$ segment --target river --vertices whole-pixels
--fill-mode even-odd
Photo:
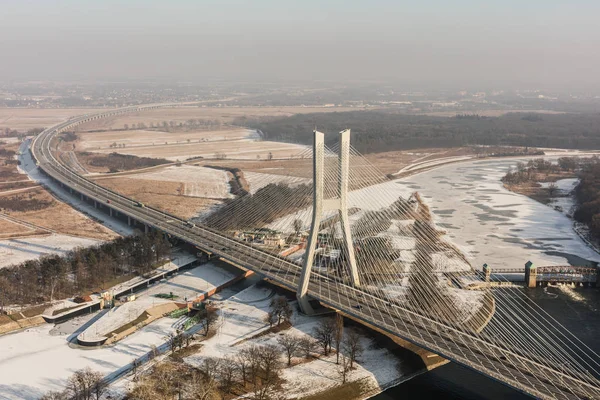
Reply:
[[[588,247],[572,229],[572,221],[563,214],[524,196],[516,194],[504,189],[500,180],[510,166],[515,166],[518,160],[503,159],[468,162],[445,166],[396,181],[408,191],[419,191],[427,201],[433,211],[437,225],[445,229],[449,239],[468,255],[473,266],[478,269],[485,263],[492,267],[521,269],[528,260],[539,266],[554,264],[594,264],[600,261],[600,255]],[[525,399],[529,397],[466,368],[450,363],[390,389],[374,398],[380,400],[421,398],[426,399]],[[600,293],[597,289],[564,287],[523,289],[524,293],[573,333],[596,353],[600,353],[600,343],[597,339],[597,334],[600,330]]]

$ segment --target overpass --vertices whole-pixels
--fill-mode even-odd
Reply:
[[[347,283],[314,271],[307,280],[303,268],[285,258],[229,236],[206,226],[190,224],[184,220],[152,207],[142,206],[136,201],[99,185],[81,176],[57,159],[53,145],[55,136],[85,122],[132,112],[138,112],[165,107],[174,107],[178,104],[158,104],[117,109],[96,114],[79,116],[45,130],[34,139],[30,150],[40,170],[75,194],[106,208],[112,216],[123,215],[130,221],[137,221],[146,227],[167,233],[227,261],[258,273],[281,286],[296,292],[301,285],[306,285],[306,293],[324,305],[381,330],[405,340],[535,397],[564,399],[587,398],[600,398],[600,386],[596,369],[599,364],[595,354],[588,355],[587,351],[571,353],[571,347],[583,347],[566,334],[554,332],[552,337],[545,337],[543,332],[532,331],[522,335],[516,332],[520,316],[518,308],[497,311],[493,318],[493,303],[482,318],[485,322],[477,330],[390,299],[380,290]],[[529,318],[547,318],[537,315],[531,312]],[[512,321],[514,328],[504,326],[507,321]]]

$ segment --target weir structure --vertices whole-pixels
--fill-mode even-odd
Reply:
[[[347,201],[349,174],[350,146],[350,128],[339,132],[338,172],[337,177],[337,196],[325,199],[325,153],[324,134],[316,130],[313,131],[313,209],[311,227],[308,239],[299,285],[297,291],[297,296],[300,308],[306,314],[314,314],[314,310],[310,304],[307,293],[316,250],[318,243],[318,236],[324,211],[337,211],[339,218],[343,240],[345,246],[351,284],[356,288],[361,284],[357,268],[348,215]]]

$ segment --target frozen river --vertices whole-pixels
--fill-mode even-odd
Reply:
[[[415,190],[422,194],[434,213],[436,224],[447,231],[448,238],[457,245],[468,255],[473,267],[480,268],[484,263],[497,268],[523,268],[528,259],[538,266],[552,264],[580,264],[586,261],[600,262],[600,255],[588,247],[572,229],[572,221],[563,214],[529,198],[506,190],[500,181],[510,166],[515,166],[519,159],[474,161],[445,166],[399,180],[392,183],[401,186],[405,195]]]

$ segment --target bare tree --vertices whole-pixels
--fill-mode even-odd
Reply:
[[[323,354],[328,355],[331,349],[334,334],[336,327],[335,321],[331,318],[326,318],[321,320],[317,326],[313,329],[313,333],[315,338],[317,342],[323,349]]]
[[[46,393],[39,399],[42,400],[67,400],[68,398],[67,394],[63,391],[64,392],[56,391],[50,391]]]
[[[211,307],[206,307],[204,311],[203,319],[201,323],[202,323],[203,331],[204,336],[208,336],[212,329],[214,329],[219,321],[219,317],[218,313],[216,309]]]
[[[290,321],[293,314],[293,311],[287,300],[284,296],[276,296],[272,298],[269,307],[270,307],[270,311],[276,318],[278,327],[283,321]]]
[[[243,350],[238,354],[236,355],[235,360],[236,366],[241,375],[242,385],[246,385],[245,384],[249,375],[250,363],[246,354],[244,350]]]
[[[287,357],[287,363],[288,367],[291,366],[291,360],[293,356],[297,354],[297,353],[300,348],[300,338],[294,335],[290,334],[285,334],[285,335],[278,337],[277,341],[280,346],[283,347]]]
[[[333,342],[335,346],[336,354],[336,364],[339,364],[340,349],[341,343],[343,340],[343,334],[344,330],[343,329],[344,325],[343,316],[337,312],[335,322],[335,329],[333,335]]]
[[[275,323],[276,321],[277,323],[277,316],[273,311],[269,311],[265,317],[265,322],[269,324],[269,325],[271,329]]]
[[[345,336],[343,342],[343,350],[348,354],[350,361],[350,367],[352,368],[354,363],[357,359],[357,358],[361,356],[363,352],[363,348],[361,342],[361,338],[359,334],[354,331],[349,331]]]
[[[172,332],[168,334],[167,338],[171,352],[174,353],[177,349],[181,349],[183,345],[183,333],[181,328],[177,328],[176,332]]]
[[[99,399],[106,389],[106,385],[102,381],[103,375],[87,367],[86,368],[75,371],[73,375],[68,378],[66,391],[65,392],[66,397],[70,399],[81,400],[91,400],[94,398]]]
[[[312,338],[308,336],[305,336],[300,339],[299,348],[304,358],[310,358],[312,350],[313,350],[315,346],[315,342]]]
[[[553,182],[551,182],[548,186],[547,191],[548,189],[549,196],[553,197],[554,195],[558,190],[558,186]]]
[[[351,360],[344,355],[342,357],[342,363],[339,365],[338,370],[338,374],[339,374],[342,381],[342,384],[345,384],[352,369]]]
[[[230,357],[225,357],[221,362],[219,368],[219,376],[221,387],[221,389],[227,393],[229,393],[233,387],[236,381],[238,368],[236,361]]]
[[[299,235],[302,230],[303,226],[303,224],[302,220],[298,219],[295,219],[293,222],[293,228],[296,235],[297,236]]]
[[[203,373],[207,380],[212,381],[216,380],[217,375],[220,367],[220,359],[211,357],[206,357],[202,362],[199,368]]]

